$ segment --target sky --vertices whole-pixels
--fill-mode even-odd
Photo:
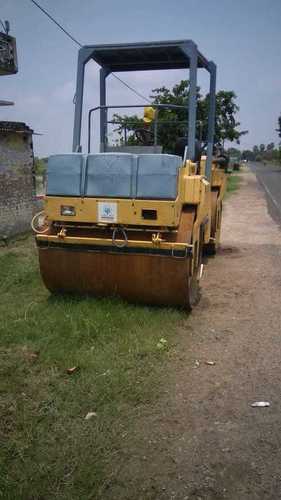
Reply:
[[[278,136],[275,130],[281,109],[281,0],[69,0],[38,0],[40,4],[82,44],[116,43],[178,39],[193,39],[206,58],[215,62],[218,70],[217,89],[234,90],[240,110],[238,118],[242,129],[250,132],[241,139],[241,149],[251,148],[256,144],[273,142],[278,143]],[[0,0],[0,19],[10,21],[12,35],[16,37],[17,41],[19,71],[17,75],[0,77],[0,99],[13,100],[16,104],[12,107],[0,107],[0,120],[25,121],[38,135],[34,136],[35,155],[42,157],[50,154],[71,152],[73,124],[75,83],[78,47],[69,39],[29,0]],[[143,94],[149,96],[152,88],[164,85],[171,86],[178,81],[189,76],[185,71],[123,73],[118,75]],[[98,66],[92,62],[88,65],[86,75],[83,138],[82,144],[85,145],[87,108],[98,105]],[[111,76],[108,79],[108,104],[140,104],[144,102]],[[207,86],[207,73],[200,69],[198,83],[206,92]]]

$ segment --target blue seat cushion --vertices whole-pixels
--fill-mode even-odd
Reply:
[[[81,196],[82,173],[83,167],[83,155],[79,153],[73,153],[71,154],[62,154],[50,156],[48,160],[47,173],[47,185],[46,194],[52,196]]]
[[[134,197],[136,188],[136,175],[137,163],[136,156],[128,153],[101,153],[88,155],[86,171],[85,196],[92,197]]]
[[[179,169],[182,164],[182,158],[178,156],[166,154],[148,154],[144,155],[138,155],[137,187],[136,198],[153,199],[175,199],[177,196],[177,189],[178,173]]]

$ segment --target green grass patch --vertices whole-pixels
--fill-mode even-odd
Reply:
[[[230,174],[227,178],[227,193],[231,193],[237,191],[239,188],[241,181],[241,177],[240,175]]]
[[[175,310],[134,306],[115,299],[74,298],[50,295],[41,282],[33,239],[29,238],[25,241],[12,244],[9,248],[0,250],[0,352],[1,356],[0,371],[0,497],[13,500],[62,499],[69,500],[103,498],[108,473],[112,460],[119,458],[122,442],[133,425],[136,409],[152,402],[159,394],[165,368],[165,361],[173,344],[176,326],[186,315]],[[67,369],[76,365],[80,368],[70,376]],[[161,348],[157,345],[163,336],[168,342]],[[96,416],[85,421],[87,412],[96,412]]]

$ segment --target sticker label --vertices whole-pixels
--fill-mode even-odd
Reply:
[[[117,203],[115,202],[98,202],[98,222],[105,222],[109,223],[109,222],[113,223],[117,222]]]

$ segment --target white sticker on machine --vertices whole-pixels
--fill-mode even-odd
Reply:
[[[98,202],[98,222],[106,222],[110,223],[110,222],[114,223],[117,222],[117,203],[115,202]]]

